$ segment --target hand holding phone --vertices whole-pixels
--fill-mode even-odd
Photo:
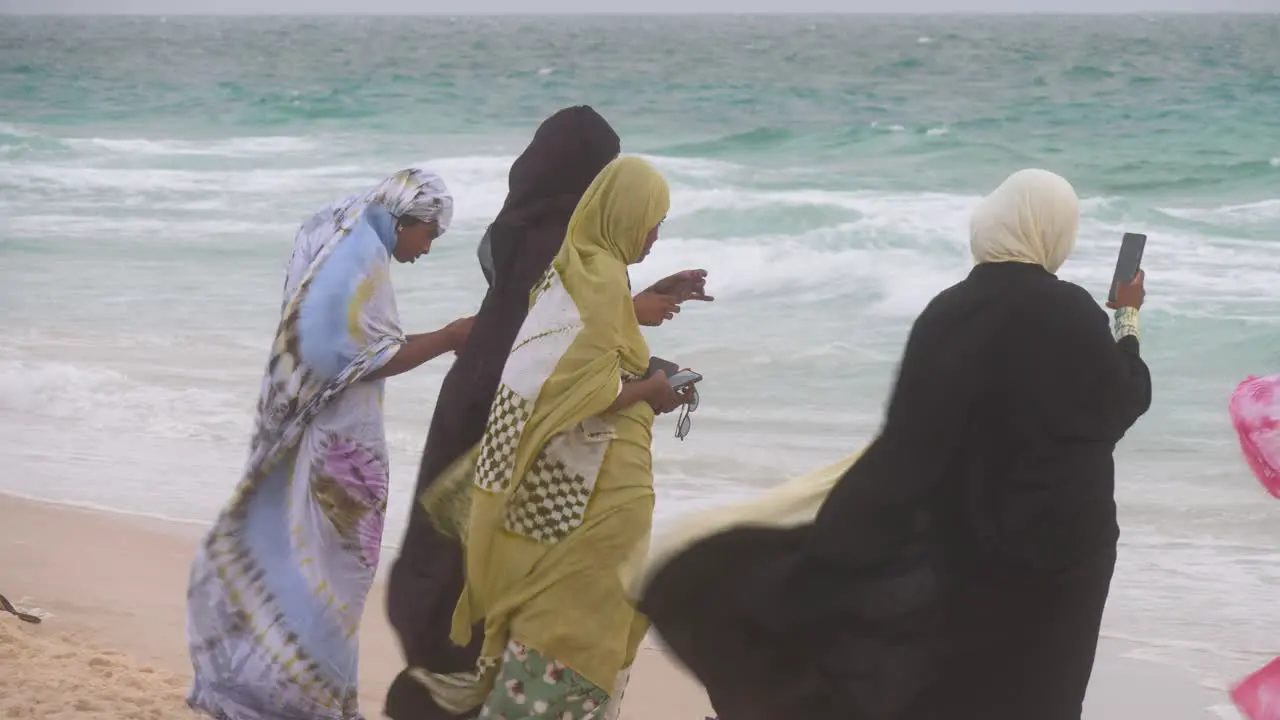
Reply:
[[[1135,310],[1140,310],[1145,302],[1145,271],[1140,270],[1132,282],[1119,285],[1115,293],[1116,299],[1106,304],[1109,309],[1116,310],[1123,308],[1131,308]]]
[[[682,370],[668,377],[668,381],[673,389],[678,391],[688,386],[695,384],[703,379],[700,374],[691,370]]]
[[[1143,284],[1144,276],[1141,266],[1147,235],[1125,232],[1117,260],[1107,304],[1109,308],[1131,307],[1139,310],[1145,298],[1145,290]]]
[[[651,356],[649,365],[646,373],[645,378],[651,377],[655,372],[660,370],[668,377],[676,375],[680,370],[679,366],[675,363],[656,356]]]
[[[645,399],[656,414],[661,415],[674,411],[683,403],[683,399],[679,391],[672,387],[665,373],[660,370],[640,382],[646,386]]]
[[[685,370],[669,375],[660,367],[647,378],[641,381],[649,385],[649,389],[646,393],[646,399],[657,414],[663,414],[673,411],[690,402],[691,397],[695,397],[693,389],[694,384],[703,378],[696,372]]]

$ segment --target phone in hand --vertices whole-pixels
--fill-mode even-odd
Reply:
[[[1146,234],[1130,233],[1125,233],[1122,242],[1108,296],[1108,301],[1114,303],[1116,299],[1116,290],[1119,285],[1132,283],[1140,270],[1147,238]]]
[[[668,377],[668,380],[673,390],[680,390],[689,385],[695,384],[703,379],[700,374],[691,370],[682,370]]]
[[[648,378],[657,371],[661,370],[668,378],[677,374],[680,370],[679,366],[675,363],[656,356],[651,356],[648,369],[644,377]]]

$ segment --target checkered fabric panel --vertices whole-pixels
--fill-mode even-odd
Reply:
[[[485,491],[497,493],[505,492],[510,485],[518,443],[524,426],[530,416],[531,404],[503,383],[498,389],[482,441],[476,471],[476,485]]]
[[[510,531],[538,541],[553,544],[563,539],[582,524],[591,494],[591,485],[582,475],[571,472],[563,462],[549,458],[545,450],[538,456],[530,470],[508,500],[504,525]]]

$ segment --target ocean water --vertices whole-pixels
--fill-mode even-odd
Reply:
[[[0,32],[0,491],[200,522],[209,521],[237,481],[294,229],[311,210],[420,161],[443,173],[457,197],[457,222],[425,261],[393,270],[407,331],[427,331],[476,309],[484,287],[473,250],[503,199],[507,167],[542,118],[566,104],[591,103],[616,125],[626,152],[649,156],[673,182],[673,208],[653,257],[633,271],[637,287],[687,266],[708,268],[716,303],[688,306],[674,322],[648,333],[653,350],[706,374],[692,436],[678,443],[670,417],[659,421],[655,451],[660,523],[694,508],[742,496],[855,450],[874,433],[910,321],[932,295],[968,271],[966,217],[979,197],[1016,168],[1041,165],[1069,176],[1084,201],[1079,247],[1062,274],[1103,296],[1123,231],[1148,233],[1144,351],[1155,377],[1155,405],[1118,451],[1123,544],[1105,632],[1136,641],[1143,659],[1185,665],[1218,688],[1280,651],[1280,506],[1264,494],[1240,459],[1225,411],[1228,393],[1243,376],[1280,370],[1280,17],[1020,17],[438,18],[5,18]],[[441,360],[389,383],[386,413],[394,467],[387,544],[398,543],[436,391],[449,361]]]

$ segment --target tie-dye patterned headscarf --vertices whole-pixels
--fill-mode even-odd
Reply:
[[[349,196],[322,208],[303,224],[296,235],[292,257],[288,265],[285,293],[286,302],[307,269],[326,245],[336,236],[347,233],[366,208],[372,205],[381,205],[397,218],[408,216],[427,222],[435,221],[440,235],[445,233],[453,218],[453,199],[441,176],[427,169],[409,168],[395,174],[365,193]]]
[[[443,180],[438,174],[424,169],[410,168],[398,173],[364,194],[347,198],[342,211],[349,216],[353,216],[352,210],[359,211],[371,204],[383,205],[394,217],[409,216],[427,222],[436,221],[441,235],[447,230],[453,216],[453,200]]]

